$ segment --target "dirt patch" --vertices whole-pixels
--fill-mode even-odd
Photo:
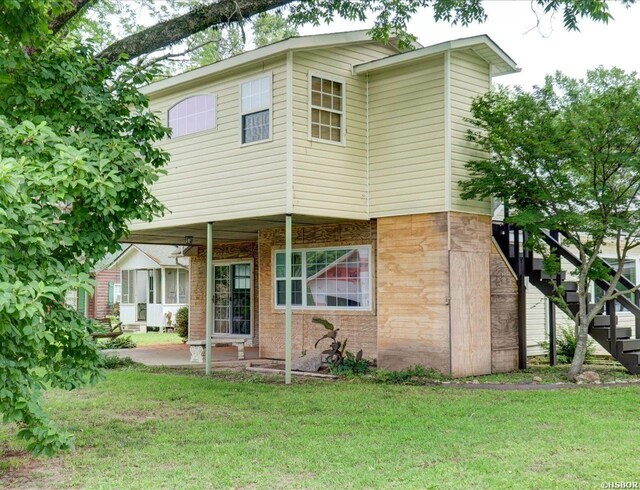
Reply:
[[[0,488],[11,490],[29,490],[50,489],[59,487],[66,479],[64,473],[64,469],[57,458],[46,459],[40,458],[35,458],[30,454],[23,450],[10,449],[5,444],[0,447]]]

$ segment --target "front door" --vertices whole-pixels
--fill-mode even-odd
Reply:
[[[136,270],[135,282],[136,294],[136,321],[141,322],[146,322],[147,318],[147,293],[148,271],[145,269]]]
[[[214,305],[214,335],[243,335],[250,336],[252,327],[252,262],[226,263],[214,264],[214,293],[213,297]]]

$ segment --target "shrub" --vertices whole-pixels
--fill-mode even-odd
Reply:
[[[180,337],[186,339],[188,336],[188,326],[189,312],[188,307],[184,306],[177,310],[175,323],[176,325],[176,331]]]
[[[115,302],[112,306],[111,311],[111,316],[117,319],[119,319],[120,315],[120,304],[119,302]]]
[[[136,348],[137,344],[132,340],[131,336],[121,336],[99,343],[98,346],[101,349],[129,349]]]
[[[346,351],[347,339],[343,342],[337,341],[337,336],[339,329],[335,329],[333,324],[326,320],[319,318],[313,318],[312,321],[325,327],[327,333],[322,337],[316,341],[315,348],[324,339],[330,339],[331,343],[329,349],[324,350],[322,354],[327,355],[327,362],[330,372],[337,375],[348,374],[365,374],[369,369],[371,362],[363,358],[363,352],[361,349],[355,356],[352,352]]]
[[[556,341],[557,362],[561,364],[568,364],[572,361],[575,351],[577,343],[577,338],[573,328],[565,328],[561,328],[561,332]],[[586,352],[585,359],[586,362],[593,360],[595,356],[595,344],[593,340],[589,339]],[[550,343],[546,341],[539,344],[544,348],[548,356],[550,349]]]
[[[116,355],[103,355],[101,361],[101,367],[108,369],[115,369],[124,367],[128,367],[132,366],[136,364],[130,357],[120,357]]]
[[[405,370],[399,371],[390,371],[382,369],[377,369],[372,371],[368,379],[376,383],[393,384],[426,384],[435,381],[443,381],[449,378],[436,370],[426,368],[420,365],[416,365]]]

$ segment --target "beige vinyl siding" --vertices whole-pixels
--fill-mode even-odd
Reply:
[[[371,217],[402,215],[433,212],[444,210],[445,169],[444,164],[444,56],[439,57],[369,74],[369,117],[370,213]]]
[[[152,99],[151,108],[166,124],[168,108],[192,94],[217,94],[217,128],[164,141],[160,145],[171,153],[171,161],[167,168],[168,174],[161,177],[152,189],[153,194],[169,209],[164,217],[155,219],[152,224],[144,223],[133,225],[133,229],[181,225],[200,222],[273,215],[284,212],[286,187],[286,64],[285,56],[262,62],[193,84],[188,88],[163,94]],[[240,85],[243,81],[272,72],[272,140],[241,146]]]
[[[547,306],[548,300],[536,287],[529,285],[526,294],[526,309],[527,331],[527,355],[543,355],[547,352],[539,345],[543,342],[548,340],[547,325]]]
[[[364,43],[345,47],[337,47],[324,49],[297,51],[293,53],[293,210],[297,214],[356,219],[367,219],[366,116],[366,76],[352,76],[351,71],[353,65],[394,54],[396,50],[372,43]],[[311,141],[309,137],[309,73],[344,82],[345,104],[343,122],[346,126],[343,144],[320,141]]]
[[[489,199],[485,201],[461,200],[458,182],[468,177],[465,165],[469,160],[477,158],[484,158],[488,156],[476,148],[466,139],[468,130],[472,127],[464,119],[470,116],[471,103],[474,98],[487,92],[490,88],[490,71],[488,63],[478,56],[471,50],[464,50],[460,51],[452,51],[450,55],[450,94],[451,128],[451,204],[452,210],[457,211],[481,214],[491,214]]]

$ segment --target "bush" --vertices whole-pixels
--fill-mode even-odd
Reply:
[[[367,378],[372,381],[377,383],[392,384],[425,384],[436,381],[442,381],[450,379],[438,371],[433,369],[428,369],[419,364],[402,371],[390,371],[382,369],[376,369]]]
[[[115,318],[118,319],[119,319],[120,315],[120,304],[119,302],[115,302],[112,306],[111,310],[111,314],[110,316]]]
[[[137,344],[132,340],[131,336],[121,336],[99,343],[98,346],[101,349],[129,349],[136,348]]]
[[[185,339],[188,338],[188,326],[189,312],[188,307],[184,306],[177,310],[175,323],[176,325],[176,333],[181,337]]]
[[[567,327],[561,329],[560,335],[556,338],[556,344],[557,360],[559,364],[570,364],[574,356],[577,343],[577,338],[573,328],[565,328]],[[585,359],[588,362],[594,359],[595,355],[595,342],[589,338]],[[550,343],[546,341],[540,344],[546,351],[548,356],[550,351]]]
[[[332,374],[337,375],[351,374],[358,375],[367,373],[372,365],[371,361],[362,358],[348,351],[338,365],[330,361],[328,362],[329,370]]]
[[[108,369],[115,369],[124,367],[128,367],[132,366],[136,364],[130,357],[120,357],[116,355],[103,355],[102,360],[101,367]]]

